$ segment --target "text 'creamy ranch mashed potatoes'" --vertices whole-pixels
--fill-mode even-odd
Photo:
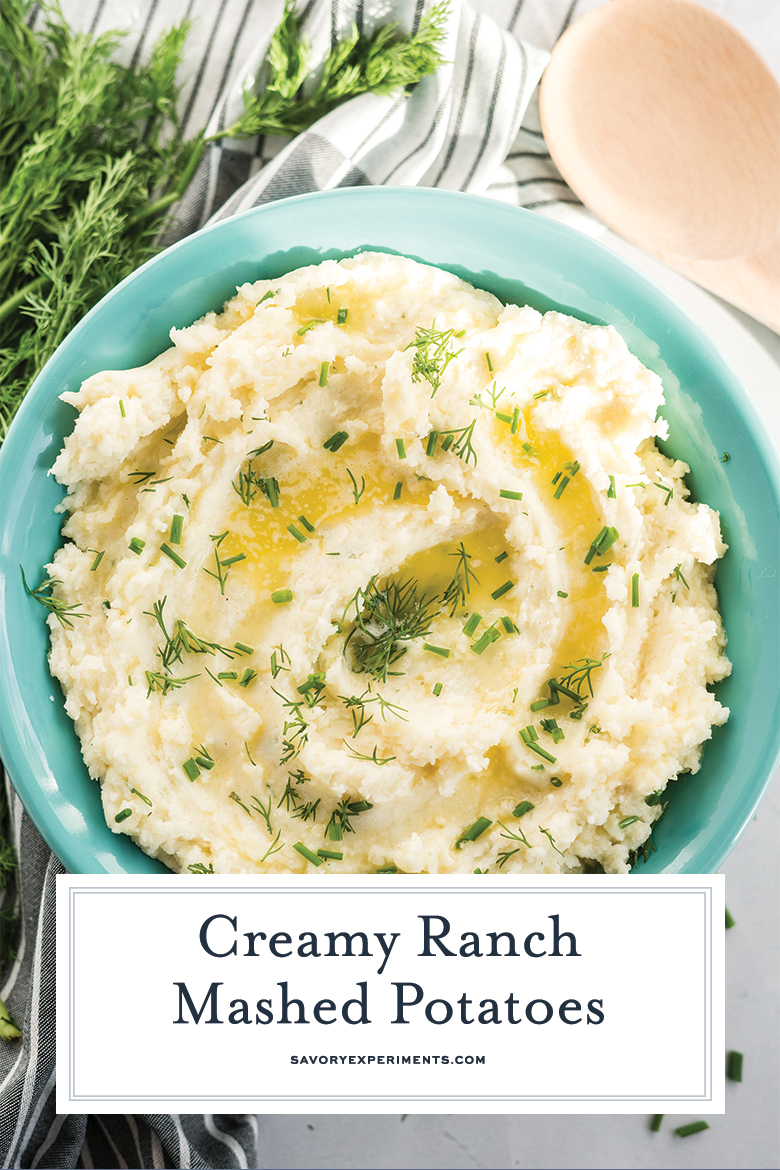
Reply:
[[[661,382],[632,356],[615,330],[500,302],[445,272],[394,256],[366,254],[241,287],[225,309],[171,335],[174,346],[142,369],[96,374],[67,399],[81,412],[53,472],[68,487],[66,544],[53,559],[58,597],[86,612],[71,628],[52,627],[51,669],[63,686],[91,776],[101,781],[107,823],[176,870],[320,872],[624,872],[661,811],[660,793],[677,773],[698,769],[701,745],[728,713],[705,687],[730,671],[711,575],[723,548],[716,512],[686,500],[685,465],[659,454]]]

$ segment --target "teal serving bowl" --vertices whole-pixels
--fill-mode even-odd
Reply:
[[[297,267],[372,249],[401,254],[448,270],[505,301],[562,311],[592,323],[614,325],[637,358],[663,378],[670,435],[664,452],[689,464],[692,496],[718,510],[729,549],[715,578],[734,671],[716,690],[732,716],[706,746],[700,773],[671,784],[669,806],[654,833],[656,850],[639,869],[648,873],[709,873],[718,869],[751,819],[775,771],[780,743],[778,652],[780,645],[780,471],[777,455],[744,388],[708,337],[664,292],[626,262],[584,236],[545,218],[481,198],[427,188],[347,188],[280,201],[208,227],[151,260],[106,296],[65,339],[34,383],[0,452],[0,606],[0,753],[25,807],[50,847],[71,873],[145,873],[168,872],[104,822],[98,784],[89,778],[60,690],[47,671],[48,631],[41,611],[24,592],[19,565],[36,585],[60,541],[60,517],[54,510],[63,492],[48,473],[76,414],[58,398],[98,370],[138,367],[168,347],[170,327],[185,327],[209,310],[218,310],[241,283],[278,276]]]

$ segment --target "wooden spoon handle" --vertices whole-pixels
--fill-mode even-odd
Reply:
[[[766,248],[749,256],[722,260],[704,260],[675,256],[653,252],[661,261],[748,314],[780,334],[780,236]]]

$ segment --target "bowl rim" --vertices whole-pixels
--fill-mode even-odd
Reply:
[[[558,239],[587,262],[596,256],[601,267],[619,274],[628,272],[643,294],[665,311],[680,318],[673,324],[682,326],[720,369],[729,393],[766,470],[780,512],[780,455],[757,407],[736,371],[703,328],[672,295],[634,264],[583,233],[554,219],[486,197],[435,188],[405,187],[350,187],[301,194],[247,209],[239,214],[212,222],[147,260],[108,292],[69,332],[32,382],[0,448],[0,486],[4,477],[5,465],[13,458],[16,440],[40,406],[38,399],[54,365],[62,361],[95,317],[142,274],[169,262],[173,255],[210,235],[224,231],[238,221],[264,218],[295,204],[326,204],[333,201],[382,199],[480,205],[497,220],[512,221],[513,228],[525,221],[535,231]],[[79,856],[82,845],[72,848],[69,836],[63,840],[61,822],[53,815],[52,802],[40,784],[29,785],[20,777],[29,764],[13,719],[0,720],[0,752],[18,797],[50,848],[71,872],[102,872],[83,868]],[[739,825],[730,836],[714,868],[720,868],[747,828],[770,785],[780,762],[780,719],[767,746],[770,762],[762,784],[756,786]],[[14,695],[8,685],[15,674],[7,643],[4,605],[0,611],[0,706],[15,715]],[[393,249],[377,244],[375,248],[360,246],[345,254],[373,250],[394,254]],[[0,603],[3,599],[4,575],[0,565]],[[422,259],[421,263],[428,263],[446,270],[447,266]],[[678,872],[702,872],[684,867]],[[51,401],[51,391],[44,400]]]

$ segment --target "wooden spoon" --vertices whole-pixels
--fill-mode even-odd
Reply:
[[[554,162],[581,200],[621,235],[780,333],[780,86],[758,54],[734,28],[712,12],[688,0],[612,0],[576,22],[558,42],[543,77],[540,98],[542,127]]]

